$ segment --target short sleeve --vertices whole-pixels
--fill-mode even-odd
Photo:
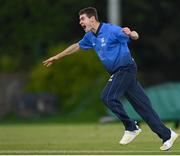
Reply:
[[[83,38],[78,42],[81,49],[88,50],[88,49],[92,48],[92,43],[90,41],[90,37],[88,33],[86,34],[85,34]]]
[[[127,42],[129,42],[130,41],[129,36],[128,36],[123,32],[121,27],[117,27],[115,30],[114,28],[113,35],[115,38],[117,40],[122,43]]]

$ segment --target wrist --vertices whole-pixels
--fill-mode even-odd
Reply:
[[[55,57],[54,55],[54,60],[58,60],[59,58],[59,56],[57,54]]]

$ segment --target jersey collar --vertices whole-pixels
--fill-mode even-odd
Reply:
[[[94,32],[93,35],[97,37],[100,30],[103,24],[104,23],[100,23],[100,25],[99,25],[97,30],[95,34]]]

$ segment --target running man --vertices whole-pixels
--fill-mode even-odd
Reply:
[[[81,49],[87,50],[91,48],[95,50],[99,58],[110,75],[110,78],[102,93],[102,100],[107,107],[121,120],[125,128],[125,132],[122,138],[119,143],[123,145],[127,144],[133,141],[136,137],[142,131],[137,125],[135,121],[129,118],[122,105],[120,101],[120,97],[125,96],[130,102],[133,107],[136,111],[156,134],[162,139],[163,143],[160,149],[163,150],[168,150],[172,147],[174,142],[178,136],[175,132],[166,127],[162,122],[157,114],[152,107],[150,101],[139,82],[136,80],[137,70],[136,63],[132,57],[128,46],[129,39],[136,40],[139,38],[137,31],[132,31],[128,28],[122,28],[118,26],[108,23],[100,23],[98,19],[98,15],[96,9],[92,7],[88,7],[79,11],[79,16],[80,24],[86,33],[82,39],[77,43],[73,44],[67,48],[63,51],[52,57],[44,61],[43,64],[47,67],[51,65],[56,61],[66,56],[76,52]]]

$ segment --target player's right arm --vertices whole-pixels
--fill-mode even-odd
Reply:
[[[66,56],[76,52],[80,49],[79,43],[74,43],[76,44],[73,44],[67,48],[63,51],[54,56],[53,56],[48,59],[44,61],[43,60],[43,65],[47,67],[48,67],[54,63],[55,61],[60,59]]]

